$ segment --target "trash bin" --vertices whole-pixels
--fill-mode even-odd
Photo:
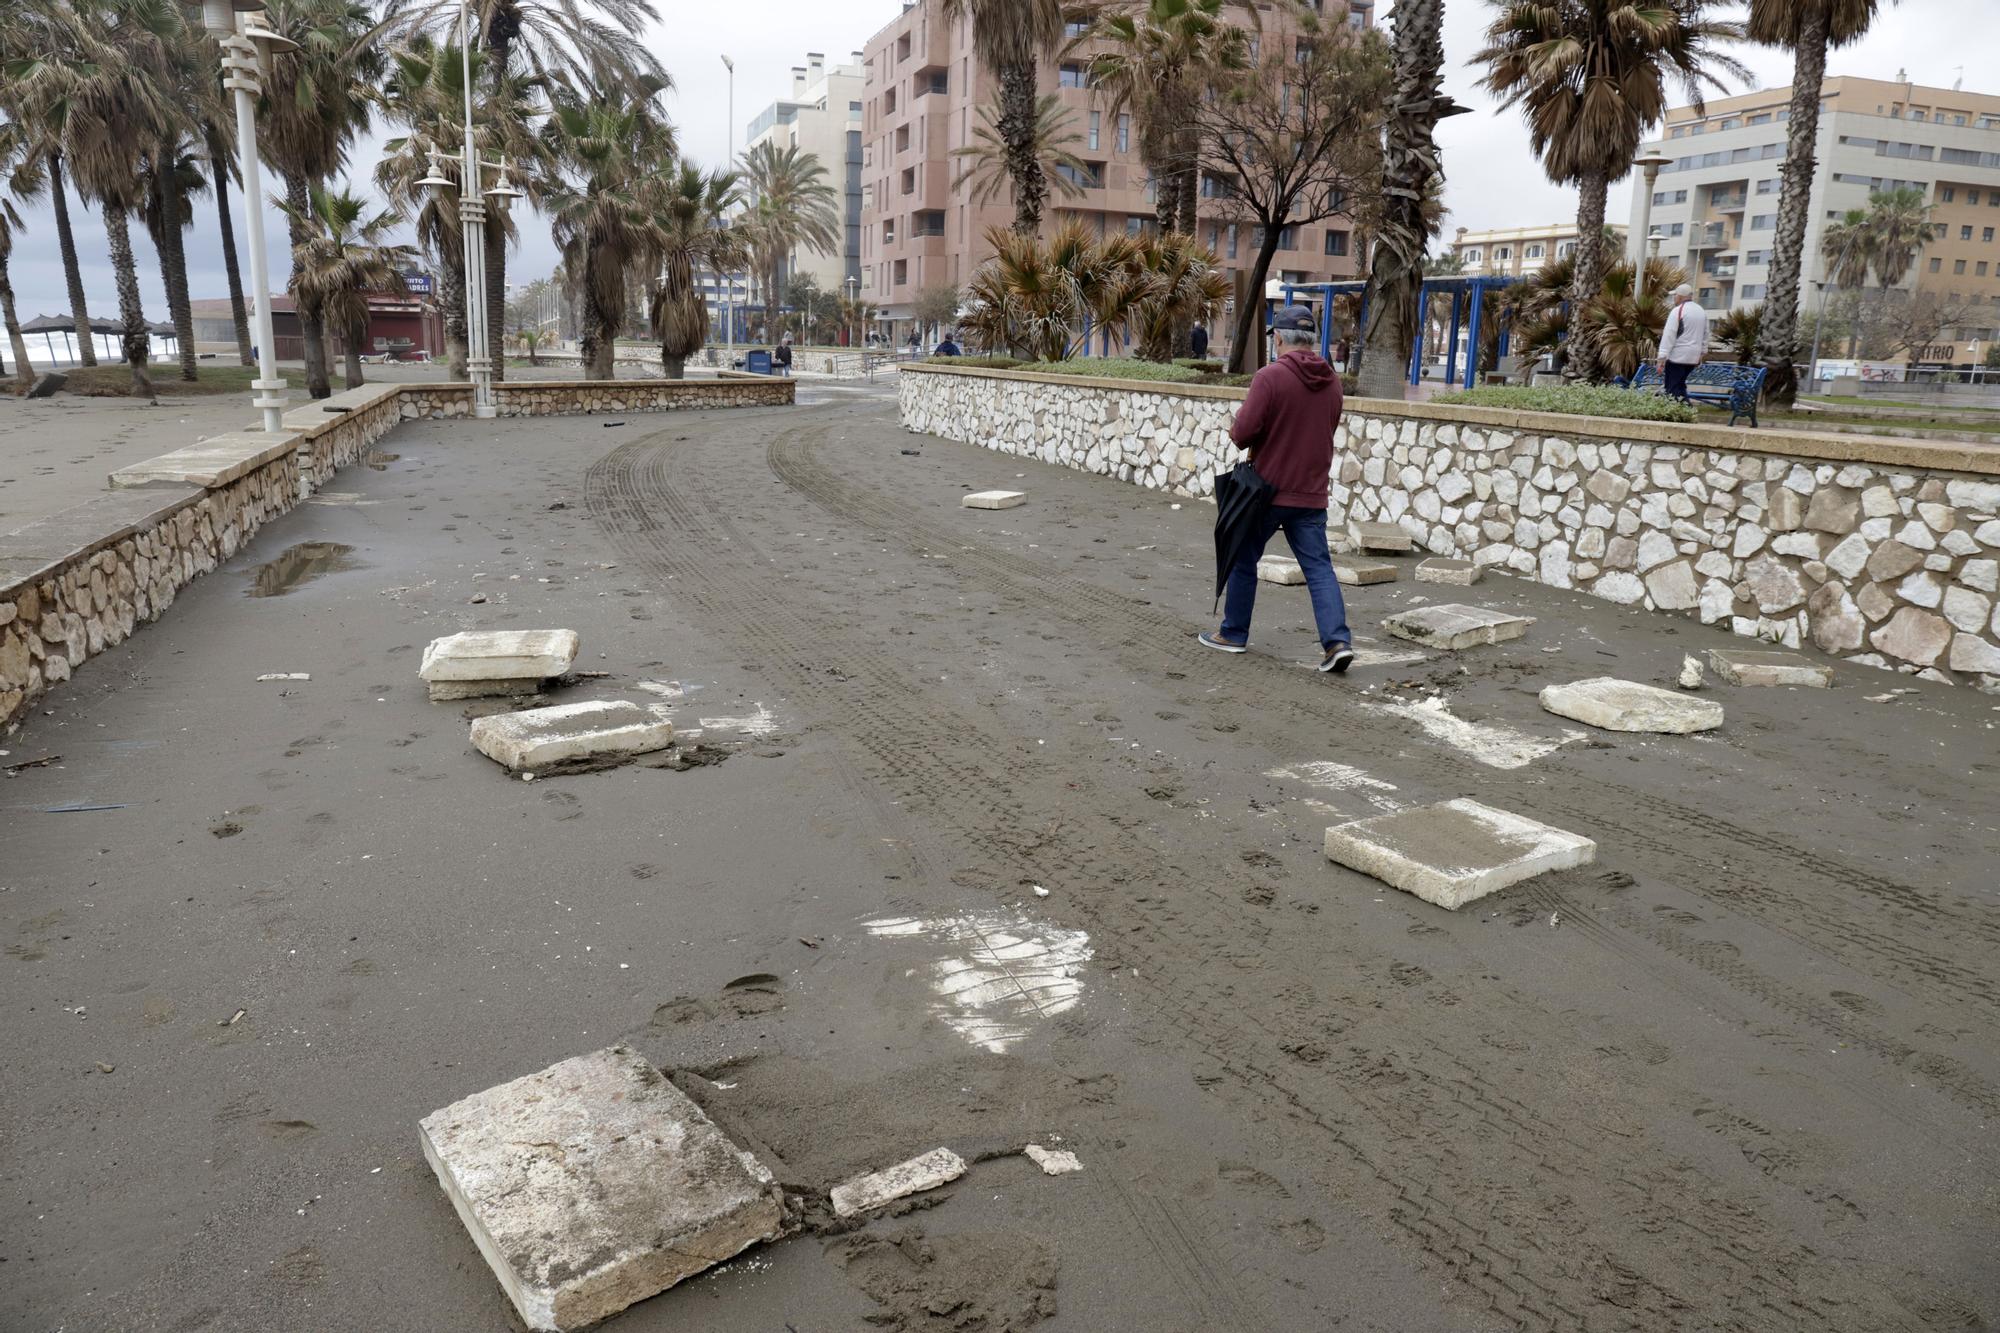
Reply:
[[[768,375],[772,374],[772,356],[769,351],[761,350],[753,350],[748,352],[745,361],[745,368],[750,373]]]

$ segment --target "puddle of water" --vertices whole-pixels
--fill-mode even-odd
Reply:
[[[924,938],[951,951],[929,968],[936,1017],[969,1042],[999,1055],[1028,1035],[1039,1022],[1074,1008],[1082,996],[1081,968],[1093,955],[1087,933],[997,913],[970,913],[926,920],[906,917],[879,918],[863,924],[872,936],[894,938]]]
[[[386,471],[389,464],[401,459],[401,454],[379,451],[371,451],[363,457],[362,461],[366,467],[379,471]]]
[[[283,596],[301,585],[327,574],[358,568],[360,563],[350,558],[354,548],[348,545],[330,542],[307,542],[292,546],[275,559],[249,571],[251,582],[245,594],[254,597]]]

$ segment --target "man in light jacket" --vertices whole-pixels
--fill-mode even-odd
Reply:
[[[1709,318],[1707,312],[1693,300],[1693,288],[1684,282],[1671,293],[1674,302],[1663,327],[1658,348],[1658,368],[1664,382],[1666,396],[1686,402],[1688,398],[1686,386],[1690,375],[1703,361],[1709,344]]]

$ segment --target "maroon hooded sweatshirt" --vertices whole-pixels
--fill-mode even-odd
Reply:
[[[1257,372],[1229,431],[1233,442],[1250,453],[1258,474],[1277,489],[1272,503],[1279,506],[1326,509],[1333,448],[1331,436],[1342,412],[1343,394],[1340,378],[1329,363],[1309,349],[1294,349]]]

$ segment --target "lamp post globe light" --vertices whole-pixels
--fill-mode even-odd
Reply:
[[[240,199],[250,251],[258,378],[252,381],[253,403],[260,411],[262,429],[269,434],[281,431],[287,384],[277,375],[263,211],[260,164],[256,138],[255,106],[273,55],[298,49],[297,44],[249,18],[267,8],[263,0],[201,0],[202,24],[220,46],[224,87],[233,93],[237,122],[237,156],[242,185]]]
[[[460,154],[443,154],[434,142],[428,147],[428,173],[416,183],[423,187],[442,190],[458,185],[466,288],[468,368],[474,387],[473,416],[489,420],[497,416],[492,390],[492,364],[488,333],[488,296],[483,259],[486,199],[501,213],[524,193],[512,185],[504,156],[498,163],[481,162],[475,144],[470,60],[471,20],[469,5],[461,0],[459,15],[459,38],[463,68],[464,103],[463,148]],[[499,173],[494,186],[481,190],[481,168],[491,168]],[[444,162],[455,159],[461,169],[457,183],[444,174]]]
[[[1641,247],[1652,235],[1650,219],[1655,184],[1662,168],[1674,160],[1656,151],[1642,155],[1634,159],[1633,165],[1643,171],[1639,225],[1632,231],[1628,244],[1628,257],[1636,269],[1643,270],[1645,254]],[[1643,288],[1643,271],[1639,285]]]

